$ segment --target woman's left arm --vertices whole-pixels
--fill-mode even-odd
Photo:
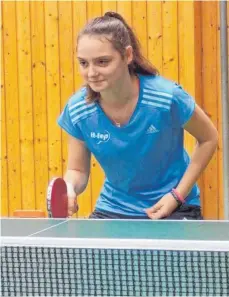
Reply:
[[[176,188],[182,197],[186,198],[188,194],[211,159],[217,147],[218,141],[218,133],[215,127],[209,118],[197,104],[191,118],[184,126],[184,129],[190,133],[197,141],[197,143],[190,161],[190,163],[185,173]],[[160,201],[150,208],[146,209],[146,212],[149,217],[153,219],[158,219],[169,216],[177,207],[177,203],[171,194],[172,193],[168,193],[159,200]]]
[[[196,104],[195,110],[190,120],[184,125],[184,129],[192,135],[197,141],[190,163],[185,173],[177,187],[177,191],[185,198],[191,190],[194,185],[198,179],[200,175],[206,167],[211,159],[217,147],[218,141],[218,133],[215,127],[209,118],[200,107]]]

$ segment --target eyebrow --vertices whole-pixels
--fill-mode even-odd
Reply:
[[[105,59],[109,58],[112,58],[112,56],[106,55],[104,56],[100,56],[93,59],[94,60],[102,59],[107,58]],[[80,60],[86,60],[86,58],[80,57],[78,56],[77,58]]]

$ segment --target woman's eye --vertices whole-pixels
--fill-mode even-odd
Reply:
[[[79,64],[84,67],[86,67],[87,63],[84,61],[79,61]]]
[[[110,62],[107,60],[99,60],[99,64],[103,66],[108,64]]]

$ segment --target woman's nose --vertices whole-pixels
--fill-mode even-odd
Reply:
[[[97,76],[97,72],[94,66],[92,65],[93,66],[89,66],[88,71],[88,77],[93,77]]]

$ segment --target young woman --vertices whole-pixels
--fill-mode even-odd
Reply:
[[[89,178],[91,152],[95,157],[105,172],[106,179],[93,213],[90,218],[170,219],[201,219],[200,194],[196,181],[210,160],[217,146],[217,132],[212,123],[190,95],[185,92],[181,86],[160,76],[156,68],[149,63],[141,54],[139,42],[131,29],[119,14],[112,12],[107,12],[104,16],[95,18],[86,25],[79,34],[77,42],[77,56],[81,73],[86,85],[70,98],[58,121],[59,125],[69,134],[68,167],[64,178],[68,185],[69,209],[69,217],[77,210],[77,196],[85,190]],[[197,143],[191,159],[183,147],[184,129],[196,138]]]

